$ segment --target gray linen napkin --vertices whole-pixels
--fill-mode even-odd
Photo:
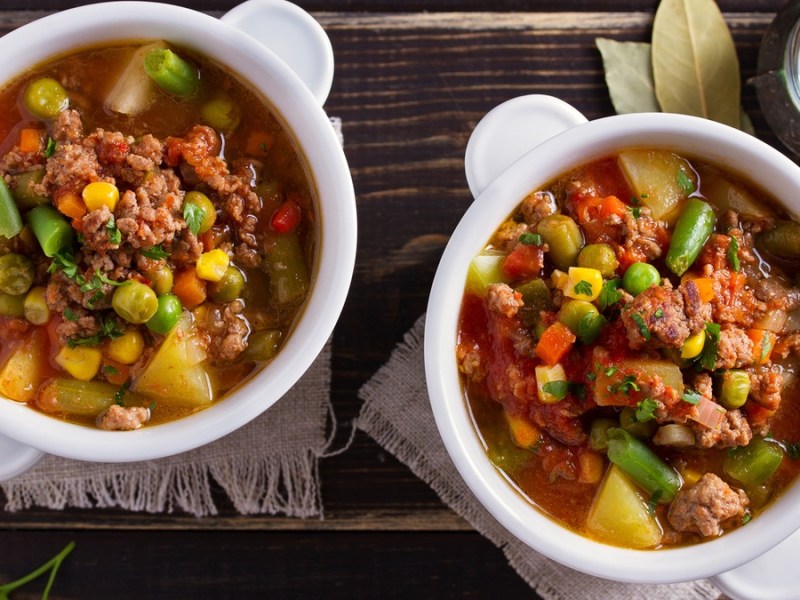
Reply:
[[[409,467],[434,490],[447,505],[464,518],[478,531],[503,550],[512,567],[545,600],[586,600],[599,598],[665,600],[708,600],[720,597],[720,592],[707,580],[668,585],[644,585],[619,583],[586,575],[563,566],[533,551],[508,532],[482,506],[469,490],[451,461],[437,430],[427,394],[423,355],[424,315],[416,323],[391,355],[390,360],[359,390],[359,397],[365,402],[356,425]]]

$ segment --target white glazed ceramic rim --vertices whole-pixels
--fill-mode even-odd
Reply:
[[[693,546],[655,551],[630,550],[598,543],[566,529],[533,508],[489,461],[472,422],[460,384],[455,357],[458,318],[468,265],[488,241],[489,237],[527,193],[574,167],[630,146],[663,147],[719,164],[744,175],[787,203],[795,216],[799,211],[800,169],[782,154],[751,136],[707,120],[680,115],[658,113],[615,116],[579,125],[553,138],[527,153],[492,183],[469,208],[450,239],[436,273],[427,310],[425,333],[425,359],[428,390],[436,422],[450,456],[473,493],[499,522],[530,547],[563,564],[592,575],[620,581],[662,583],[692,580],[718,574],[750,561],[783,540],[800,526],[800,482],[796,482],[776,503],[750,524],[718,539]]]
[[[71,9],[33,22],[0,38],[0,82],[8,81],[28,68],[66,51],[112,41],[166,39],[178,45],[192,48],[226,66],[249,82],[267,98],[302,149],[317,188],[321,233],[313,286],[300,320],[278,356],[251,381],[221,402],[198,413],[173,422],[129,432],[107,432],[66,423],[38,413],[16,402],[0,401],[0,430],[9,437],[51,454],[88,461],[123,462],[158,458],[189,450],[215,440],[246,424],[281,398],[312,364],[331,334],[342,309],[353,273],[357,235],[354,191],[346,160],[327,116],[300,79],[269,50],[245,34],[212,17],[181,7],[145,2],[114,2]]]

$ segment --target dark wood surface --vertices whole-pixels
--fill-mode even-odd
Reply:
[[[335,82],[325,109],[344,120],[345,149],[356,187],[359,222],[359,247],[352,289],[333,340],[333,400],[344,443],[360,406],[357,393],[425,309],[428,291],[443,245],[471,200],[463,172],[463,155],[469,134],[482,115],[502,101],[523,93],[549,93],[570,102],[591,119],[612,114],[594,38],[648,41],[656,0],[494,0],[412,0],[299,0],[319,19],[331,38],[336,56]],[[15,514],[0,513],[0,584],[23,574],[73,540],[79,544],[59,575],[53,598],[234,598],[257,597],[287,598],[462,597],[536,597],[505,561],[503,554],[442,504],[428,487],[365,435],[357,434],[349,451],[321,462],[324,519],[299,520],[278,517],[237,515],[217,491],[223,510],[219,516],[199,520],[182,514],[152,515],[112,510],[30,510]],[[744,79],[753,74],[761,35],[783,0],[720,0],[736,40]],[[85,3],[72,0],[7,0],[0,5],[0,33],[47,13]],[[778,146],[766,126],[751,88],[744,86],[743,102],[762,138]],[[230,0],[183,0],[174,2],[218,15],[237,4]]]

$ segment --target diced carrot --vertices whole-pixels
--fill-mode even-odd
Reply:
[[[536,347],[535,352],[538,357],[544,362],[550,366],[558,364],[565,355],[570,351],[576,340],[576,337],[570,329],[560,322],[556,322],[548,327],[543,333]]]
[[[601,205],[600,214],[604,217],[612,215],[623,217],[625,214],[628,206],[615,196],[611,195],[604,198]]]
[[[731,291],[735,294],[741,291],[745,288],[746,282],[746,275],[742,272],[738,272],[730,271],[730,287]]]
[[[513,416],[506,411],[504,413],[513,442],[519,447],[527,449],[532,449],[540,439],[541,434],[538,428],[526,418],[521,416]]]
[[[757,365],[765,364],[769,359],[774,346],[775,338],[774,334],[768,330],[756,329],[748,329],[746,333],[749,338],[753,341],[753,362]]]
[[[87,208],[81,196],[71,191],[65,190],[59,190],[54,195],[54,201],[57,208],[61,213],[73,219],[81,219],[87,212]]]
[[[203,245],[204,251],[207,252],[215,248],[216,237],[213,231],[210,229],[203,233],[199,235],[198,238]]]
[[[173,292],[180,300],[184,307],[191,309],[196,307],[204,302],[206,298],[206,282],[200,279],[197,275],[195,269],[191,268],[179,272],[175,275],[173,287]]]
[[[123,385],[130,375],[130,366],[105,358],[103,366],[101,369],[105,375],[108,382],[117,385]]]
[[[249,134],[245,147],[245,154],[256,157],[263,157],[267,155],[274,141],[274,136],[270,132],[261,130],[263,131],[254,131]]]
[[[603,199],[595,196],[588,196],[580,199],[575,208],[575,213],[580,224],[584,224],[590,221],[597,219],[602,208]]]
[[[22,153],[37,153],[40,151],[41,143],[41,134],[39,129],[35,128],[24,128],[20,130],[19,143],[19,148]]]
[[[697,286],[699,292],[699,296],[702,302],[710,302],[715,296],[714,285],[713,287],[714,280],[709,277],[702,277],[693,279],[694,284]]]

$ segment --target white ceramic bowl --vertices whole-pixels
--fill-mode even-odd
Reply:
[[[468,145],[466,160],[468,182],[476,199],[462,219],[446,247],[433,284],[426,317],[425,354],[427,384],[437,426],[456,467],[476,497],[502,525],[530,547],[567,566],[597,576],[621,581],[659,583],[683,581],[719,574],[754,559],[783,540],[800,526],[800,484],[796,482],[769,508],[753,522],[718,539],[686,547],[652,551],[630,550],[603,544],[577,534],[543,515],[518,493],[488,459],[472,421],[459,380],[455,354],[458,317],[468,265],[525,195],[574,167],[631,146],[662,147],[715,162],[744,175],[785,202],[791,213],[800,213],[800,168],[780,153],[747,134],[707,120],[674,114],[634,114],[610,117],[589,122],[573,108],[551,97],[531,96],[511,100],[490,112],[478,125]]]
[[[321,107],[330,87],[333,61],[330,44],[320,25],[298,7],[282,0],[251,0],[219,20],[182,7],[146,2],[111,2],[63,11],[27,25],[0,38],[0,82],[8,81],[31,67],[71,50],[108,42],[162,39],[198,51],[239,74],[274,107],[280,120],[291,133],[306,160],[318,194],[319,239],[312,289],[292,333],[276,358],[245,385],[208,409],[177,421],[128,432],[106,432],[63,422],[39,413],[21,404],[0,397],[0,434],[12,439],[0,439],[0,476],[9,477],[30,465],[44,452],[87,461],[122,462],[159,458],[192,449],[224,436],[252,420],[280,399],[311,365],[333,331],[346,297],[354,266],[357,232],[354,189],[345,156],[330,122]],[[263,33],[298,70],[299,75],[271,50],[236,27],[249,27],[255,33]]]

